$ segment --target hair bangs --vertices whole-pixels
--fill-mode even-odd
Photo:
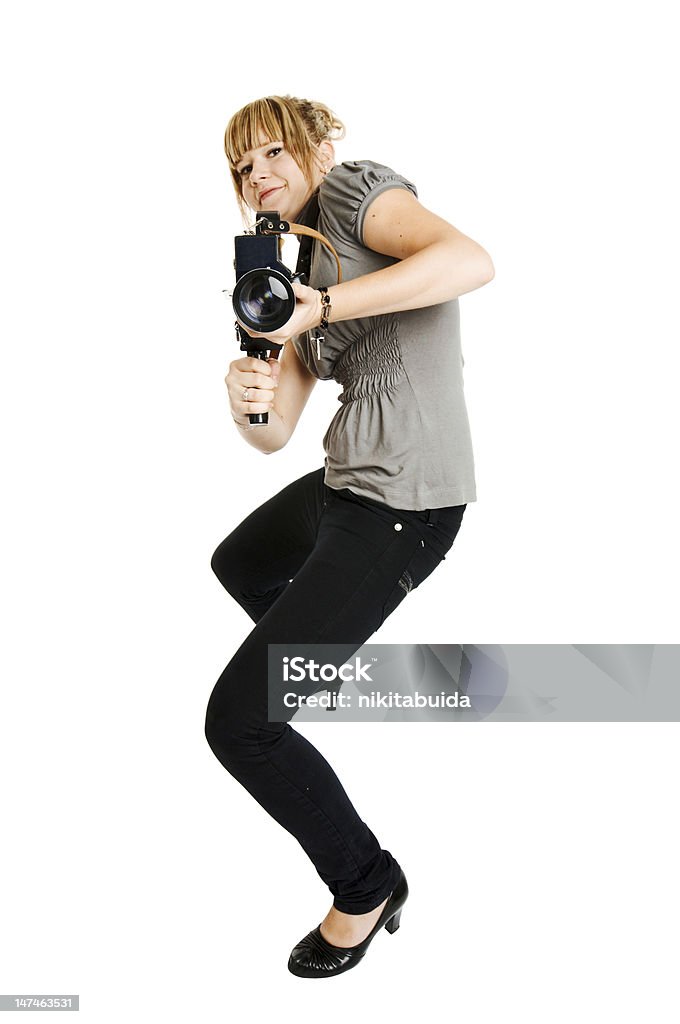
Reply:
[[[279,140],[286,141],[284,126],[278,112],[266,98],[251,103],[236,113],[229,123],[225,133],[225,151],[230,164],[234,167],[246,152],[256,149],[270,141]]]
[[[268,96],[249,103],[234,114],[225,129],[224,146],[238,203],[245,223],[248,217],[248,206],[243,196],[243,179],[235,167],[246,153],[264,146],[269,142],[280,141],[296,161],[307,181],[311,184],[317,162],[315,148],[322,138],[330,137],[330,133],[324,122],[320,132],[315,106],[326,111],[330,118],[330,127],[343,129],[341,122],[337,122],[325,108],[291,96]]]

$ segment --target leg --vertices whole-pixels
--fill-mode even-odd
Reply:
[[[333,907],[345,914],[363,915],[383,905],[397,878],[399,866],[358,815],[328,762],[307,740],[287,723],[268,722],[267,695],[268,643],[341,643],[348,659],[383,622],[397,582],[418,555],[422,541],[418,531],[395,514],[378,512],[341,500],[325,487],[320,519],[316,525],[304,487],[298,491],[299,513],[297,519],[291,503],[283,532],[282,551],[277,545],[270,516],[254,514],[244,523],[259,522],[264,535],[262,552],[249,540],[250,558],[237,556],[235,542],[228,545],[214,562],[225,585],[251,612],[257,623],[220,677],[212,693],[206,715],[206,738],[221,763],[301,845],[334,896]],[[248,536],[239,526],[228,539]]]
[[[256,623],[269,608],[282,594],[314,547],[323,508],[325,486],[323,481],[324,467],[307,474],[287,486],[255,510],[220,543],[211,558],[211,567],[224,587]]]

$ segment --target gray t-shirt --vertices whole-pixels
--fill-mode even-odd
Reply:
[[[476,501],[473,453],[463,387],[463,361],[460,339],[458,298],[434,306],[365,318],[332,322],[332,316],[317,358],[317,347],[310,331],[291,339],[303,363],[319,380],[333,379],[342,385],[341,404],[322,441],[325,452],[325,484],[334,489],[348,488],[359,495],[399,508],[417,510],[458,505]],[[345,282],[391,265],[399,260],[372,251],[363,244],[363,225],[371,201],[388,188],[401,187],[418,196],[415,185],[388,167],[367,160],[347,161],[332,168],[318,189],[319,217],[317,228],[337,248]],[[313,244],[310,286],[333,285],[338,281],[334,256],[317,240]]]

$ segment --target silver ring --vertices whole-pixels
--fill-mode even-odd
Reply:
[[[248,401],[248,394],[249,388],[245,388],[242,395],[242,401]]]

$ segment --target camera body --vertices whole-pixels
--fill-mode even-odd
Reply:
[[[277,356],[283,346],[265,338],[253,338],[247,332],[248,328],[262,334],[276,331],[288,321],[294,312],[296,299],[292,286],[294,280],[306,281],[305,275],[293,275],[281,260],[281,233],[289,232],[290,224],[282,219],[277,211],[259,211],[254,234],[236,235],[234,264],[236,283],[232,296],[232,304],[236,318],[236,329],[241,351],[265,361],[271,353]],[[250,424],[268,424],[268,413],[249,414]]]
[[[236,285],[232,295],[232,302],[238,323],[248,329],[263,333],[275,332],[288,321],[294,312],[296,300],[291,282],[300,278],[292,274],[281,260],[281,233],[289,232],[290,224],[281,220],[278,211],[258,212],[255,234],[235,236],[235,257],[234,262]]]
[[[291,232],[312,237],[320,241],[332,252],[337,266],[338,284],[342,283],[342,268],[338,254],[329,240],[307,225],[292,223],[282,220],[278,211],[258,211],[254,232],[235,237],[235,263],[236,285],[231,295],[236,321],[236,330],[241,350],[252,356],[266,360],[272,351],[276,357],[283,346],[266,338],[253,338],[248,333],[249,329],[263,335],[275,332],[289,322],[297,304],[292,282],[308,285],[307,275],[301,272],[292,274],[281,260],[281,235]],[[311,253],[302,254],[302,249],[298,257],[298,267],[309,269]],[[268,422],[268,413],[248,415],[252,424]],[[322,339],[318,332],[316,336],[317,350]]]

